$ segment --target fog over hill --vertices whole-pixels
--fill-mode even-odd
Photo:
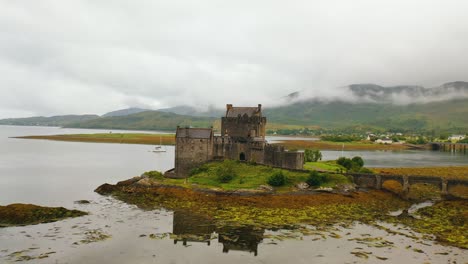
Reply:
[[[468,82],[459,81],[442,84],[436,87],[428,88],[422,86],[414,85],[383,86],[375,84],[353,84],[339,88],[340,93],[332,95],[311,93],[307,90],[298,92],[294,92],[283,98],[283,104],[288,104],[300,101],[332,102],[341,101],[351,103],[389,103],[399,105],[403,105],[415,103],[426,103],[458,99],[468,98]]]

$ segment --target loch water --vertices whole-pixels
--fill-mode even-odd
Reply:
[[[293,235],[291,230],[271,230],[248,226],[219,228],[200,217],[183,211],[145,210],[109,197],[96,194],[93,190],[103,183],[115,183],[150,170],[164,171],[174,166],[174,147],[167,147],[167,152],[154,153],[150,145],[63,142],[43,140],[30,140],[9,138],[14,136],[111,132],[107,130],[64,129],[52,127],[34,127],[0,126],[0,205],[15,203],[30,203],[46,206],[58,206],[87,211],[90,215],[51,223],[18,227],[0,228],[0,263],[12,263],[17,261],[29,263],[360,263],[364,261],[371,263],[466,263],[468,259],[466,250],[422,240],[416,245],[423,253],[416,252],[407,246],[416,244],[414,240],[406,236],[390,234],[383,230],[359,223],[349,226],[336,226],[333,231],[340,236],[317,239],[312,236]],[[345,156],[362,156],[370,167],[467,165],[468,156],[450,153],[423,151],[383,152],[366,151],[352,152],[344,151]],[[394,243],[392,247],[366,248],[372,255],[366,260],[349,253],[363,245],[346,238],[359,237],[367,234],[383,238]],[[333,159],[343,154],[339,151],[323,151],[324,159]],[[193,235],[193,239],[179,241],[173,237],[180,233]],[[76,200],[89,200],[91,204],[75,204]],[[279,235],[292,238],[281,240],[273,239]],[[99,239],[102,234],[106,239]]]

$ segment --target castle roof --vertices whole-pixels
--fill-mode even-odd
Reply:
[[[257,116],[261,116],[261,105],[260,105],[257,107],[233,107],[232,105],[228,105],[226,113],[226,117],[233,117],[244,116],[246,113],[248,117]]]
[[[211,138],[212,133],[212,129],[210,128],[178,128],[176,133],[176,137],[179,138],[190,138],[203,139],[207,139]]]

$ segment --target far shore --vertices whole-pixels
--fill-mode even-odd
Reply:
[[[54,135],[36,135],[16,137],[13,138],[30,139],[54,140],[61,141],[82,142],[105,143],[136,144],[159,145],[175,145],[175,138],[174,134],[157,134],[135,133],[99,133],[95,134],[76,134]],[[363,142],[347,142],[343,143],[339,142],[333,142],[314,140],[296,140],[292,139],[273,143],[275,144],[282,145],[290,149],[307,149],[305,148],[324,150],[403,150],[410,149],[409,147],[401,144],[396,144],[388,145]]]

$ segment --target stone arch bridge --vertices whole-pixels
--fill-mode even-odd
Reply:
[[[344,175],[350,175],[353,179],[355,184],[360,187],[370,188],[381,189],[384,182],[391,180],[395,181],[400,183],[402,187],[402,196],[405,197],[409,192],[411,185],[418,184],[430,184],[438,187],[441,192],[441,195],[448,196],[450,192],[450,189],[456,186],[461,186],[468,187],[468,179],[447,179],[443,177],[437,176],[404,175],[371,174],[351,173],[347,173]],[[462,195],[465,199],[468,197],[468,190],[467,193]]]

